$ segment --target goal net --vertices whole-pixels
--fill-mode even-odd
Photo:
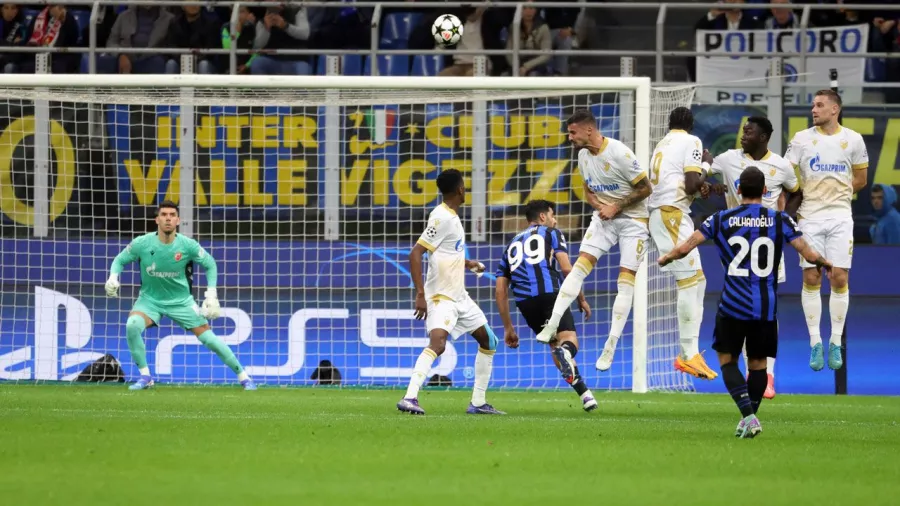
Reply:
[[[139,292],[141,264],[126,266],[119,298],[106,298],[103,287],[112,259],[137,235],[155,231],[156,206],[165,199],[179,204],[180,232],[199,240],[218,263],[218,291],[224,314],[210,325],[260,384],[311,385],[339,377],[342,385],[405,386],[421,348],[428,343],[423,322],[415,320],[407,254],[422,231],[429,211],[440,202],[434,178],[451,167],[464,172],[469,196],[460,214],[467,233],[466,255],[489,266],[485,277],[465,273],[468,290],[500,337],[504,331],[494,301],[494,274],[507,241],[527,225],[521,207],[533,198],[553,201],[574,258],[591,213],[582,198],[582,182],[565,131],[565,119],[579,107],[592,110],[602,132],[631,146],[645,167],[654,143],[664,134],[669,109],[690,104],[694,89],[651,90],[646,78],[583,78],[553,79],[469,78],[153,76],[0,76],[0,253],[0,380],[71,380],[90,363],[108,353],[119,359],[129,381],[137,376],[125,339],[125,320]],[[618,270],[617,250],[601,259],[584,287],[594,314],[587,322],[576,314],[582,374],[595,389],[686,389],[692,384],[671,366],[678,348],[674,280],[659,273],[653,252],[639,274],[634,314],[620,341],[613,367],[603,374],[593,369],[608,332]],[[162,383],[218,383],[235,381],[233,374],[189,332],[164,319],[144,333],[153,378]],[[523,341],[516,351],[501,346],[494,360],[492,388],[560,388],[565,386],[550,357],[513,306],[514,321]],[[470,388],[477,343],[465,337],[449,343],[428,378]],[[200,268],[193,272],[193,291],[199,301],[207,282]]]

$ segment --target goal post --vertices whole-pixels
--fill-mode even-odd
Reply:
[[[427,343],[422,323],[412,319],[410,283],[405,257],[423,227],[428,211],[439,202],[433,178],[444,168],[457,168],[466,174],[469,195],[460,215],[467,228],[467,254],[495,270],[504,244],[526,225],[520,207],[530,198],[554,201],[573,256],[591,214],[581,197],[581,180],[564,132],[565,118],[579,108],[591,108],[603,133],[626,141],[645,168],[671,108],[691,103],[693,88],[654,90],[648,77],[588,78],[146,75],[10,75],[0,75],[0,226],[4,264],[0,286],[4,312],[0,317],[0,379],[70,380],[90,360],[108,352],[120,359],[128,377],[136,376],[124,340],[124,319],[140,287],[134,266],[127,267],[121,299],[105,299],[101,289],[113,257],[133,236],[153,230],[154,207],[164,199],[176,200],[187,230],[218,260],[224,317],[211,325],[262,384],[310,385],[315,368],[329,362],[341,372],[344,385],[403,387],[419,349]],[[593,368],[607,334],[618,269],[616,249],[600,261],[585,286],[596,315],[591,322],[578,321],[581,369],[593,388],[690,390],[691,381],[670,368],[678,342],[674,311],[674,281],[656,269],[652,245],[647,245],[650,255],[637,274],[632,320],[621,340],[613,369],[601,374]],[[234,381],[227,370],[190,335],[167,321],[145,334],[151,371],[165,383],[214,383]],[[512,307],[523,347],[498,353],[492,385],[501,388],[563,388],[546,348],[540,346]],[[463,338],[451,343],[431,373],[470,387],[475,343]],[[493,299],[492,274],[479,278],[467,274],[467,287],[499,335],[503,329]],[[35,181],[48,181],[48,192],[32,192]],[[194,279],[195,296],[206,282],[199,271]],[[25,141],[42,136],[50,141],[40,144]]]

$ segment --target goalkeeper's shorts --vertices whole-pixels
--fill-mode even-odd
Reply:
[[[178,325],[186,330],[190,330],[208,324],[208,320],[200,314],[200,308],[192,298],[176,303],[163,303],[157,302],[145,297],[140,296],[135,303],[131,312],[138,312],[142,313],[151,319],[155,325],[159,325],[161,317],[165,316],[171,319]]]

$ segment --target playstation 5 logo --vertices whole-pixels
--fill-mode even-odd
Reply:
[[[26,346],[0,356],[0,379],[13,380],[73,380],[80,372],[80,368],[60,378],[60,372],[100,359],[104,354],[88,351],[72,351],[60,355],[59,317],[61,308],[65,312],[64,349],[78,350],[87,346],[91,338],[92,330],[92,321],[90,313],[86,306],[77,299],[62,293],[36,286],[35,291],[35,319],[34,323],[35,339],[33,346]],[[17,366],[33,361],[33,366],[10,370]]]

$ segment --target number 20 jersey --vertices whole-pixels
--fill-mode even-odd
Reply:
[[[784,243],[793,241],[803,235],[797,229],[796,223],[785,213],[773,210],[758,204],[746,204],[708,216],[699,229],[705,239],[713,239],[726,273],[724,286],[718,308],[720,313],[734,319],[747,320],[775,321],[777,312],[778,267],[781,261]]]

